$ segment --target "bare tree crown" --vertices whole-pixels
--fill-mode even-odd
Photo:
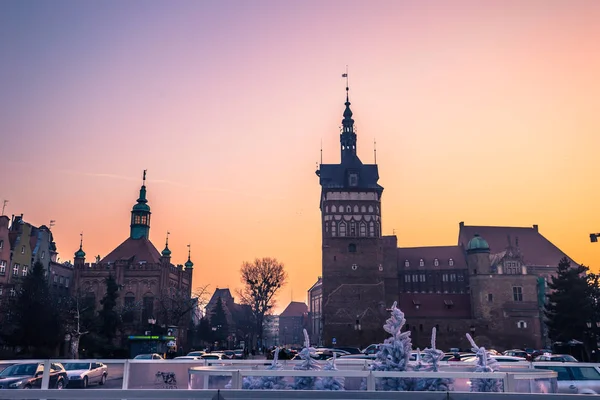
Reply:
[[[287,280],[287,274],[284,269],[284,265],[275,258],[256,258],[253,262],[244,262],[240,268],[241,281],[244,285],[243,289],[237,291],[242,304],[246,304],[252,307],[253,314],[262,316],[269,313],[275,306],[275,296],[279,289],[285,285]]]

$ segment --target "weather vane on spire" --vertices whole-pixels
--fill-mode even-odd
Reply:
[[[146,177],[147,169],[144,169],[143,172],[143,185],[145,185]]]
[[[187,245],[188,249],[188,259],[190,259],[191,255],[191,244],[189,244]]]
[[[343,78],[346,78],[346,89],[347,93],[349,91],[348,74],[348,65],[346,65],[346,72],[343,74],[342,75]]]
[[[81,232],[80,235],[80,249],[82,248],[83,234],[83,232]]]
[[[171,232],[167,231],[166,236],[166,245],[168,245],[168,241],[170,233]]]

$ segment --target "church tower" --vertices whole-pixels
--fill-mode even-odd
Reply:
[[[146,169],[143,172],[143,183],[141,187],[139,197],[131,212],[130,238],[135,239],[139,239],[143,237],[149,240],[150,218],[151,213],[150,208],[147,203],[146,194],[146,188],[145,184],[146,178]]]
[[[374,164],[363,164],[357,154],[357,139],[349,98],[349,88],[346,84],[346,99],[340,136],[341,159],[339,164],[320,164],[316,172],[322,187],[320,201],[322,232],[322,271],[323,293],[322,306],[323,340],[324,346],[337,345],[351,346],[372,344],[381,330],[381,311],[385,314],[386,302],[385,287],[387,278],[397,279],[396,265],[384,269],[385,240],[381,236],[381,199],[383,187],[378,184],[378,166]],[[394,239],[393,247],[395,252],[396,244]]]

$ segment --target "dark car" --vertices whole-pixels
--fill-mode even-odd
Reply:
[[[42,379],[44,368],[43,363],[25,363],[21,364],[16,364],[6,368],[0,374],[0,389],[24,389],[41,388]],[[61,364],[57,363],[50,363],[50,375],[49,388],[63,389],[68,385],[67,373]]]

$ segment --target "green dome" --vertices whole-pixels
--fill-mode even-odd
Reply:
[[[170,257],[171,255],[171,251],[168,247],[164,247],[166,248],[161,252],[163,253],[161,253],[163,257]]]
[[[85,258],[86,253],[83,251],[81,247],[80,248],[79,250],[75,252],[74,256],[76,257],[74,258]]]
[[[482,238],[479,234],[475,234],[473,238],[469,241],[466,248],[467,252],[489,252],[490,250],[489,245],[486,240]]]
[[[145,211],[149,212],[150,211],[150,207],[145,203],[136,203],[133,207],[133,211]]]
[[[190,259],[189,257],[187,261],[185,264],[184,264],[187,270],[188,269],[194,268],[193,267],[193,263]]]

